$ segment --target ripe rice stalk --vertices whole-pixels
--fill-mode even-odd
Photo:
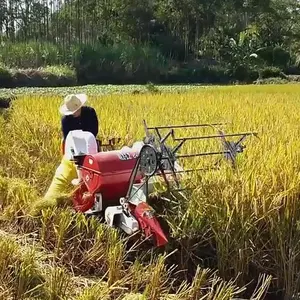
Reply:
[[[50,240],[50,235],[49,237],[50,231],[51,230],[49,230],[52,224],[52,219],[55,213],[56,212],[49,208],[41,211],[42,214],[40,219],[41,221],[40,233],[40,237],[42,245],[44,245],[48,244]]]
[[[269,288],[283,291],[283,297],[291,297],[298,292],[299,272],[298,220],[300,216],[297,201],[300,193],[299,116],[299,86],[252,86],[201,88],[195,91],[176,95],[171,93],[130,95],[126,94],[99,96],[92,86],[89,102],[96,110],[99,116],[100,137],[117,136],[123,138],[119,147],[140,139],[144,136],[142,121],[145,117],[149,125],[185,123],[229,122],[224,128],[225,132],[258,131],[259,139],[249,138],[245,152],[239,157],[237,170],[233,171],[224,159],[219,170],[200,172],[188,175],[186,181],[193,191],[185,191],[186,197],[164,195],[169,201],[156,200],[155,204],[168,223],[173,240],[169,245],[169,251],[181,244],[181,256],[176,257],[182,268],[194,271],[204,262],[214,269],[218,268],[223,279],[236,278],[237,286],[243,286],[259,278],[261,273],[273,275]],[[27,214],[35,200],[44,194],[61,159],[60,147],[61,135],[58,108],[63,98],[56,93],[40,95],[34,93],[21,96],[15,101],[7,119],[0,116],[0,201],[2,205],[1,218],[6,224],[16,224],[10,227],[20,228],[20,218]],[[45,210],[39,227],[44,245],[52,252],[54,245],[59,245],[62,262],[70,267],[74,264],[80,272],[96,263],[105,265],[101,271],[101,276],[112,266],[110,277],[111,283],[116,282],[126,271],[127,264],[124,253],[124,247],[111,237],[111,231],[102,226],[96,238],[94,232],[98,230],[98,221],[87,220],[81,215],[70,220],[60,220],[61,213],[53,209],[53,215]],[[190,142],[182,149],[182,153],[221,150],[221,140]],[[165,269],[157,264],[157,270],[150,274],[145,272],[145,281],[140,283],[137,277],[131,277],[133,290],[138,290],[150,285],[149,281],[150,275],[166,273]],[[211,165],[217,161],[217,157],[204,157],[198,160],[188,158],[184,163],[185,168]],[[217,280],[211,299],[217,295],[226,299],[235,289]],[[177,136],[211,134],[217,132],[210,129],[190,129],[185,132],[176,132]],[[163,286],[167,292],[171,285],[153,280],[152,285]],[[60,238],[55,238],[54,225]],[[152,295],[148,287],[146,294]],[[195,291],[198,282],[195,277]],[[3,273],[8,274],[3,267]]]
[[[233,279],[227,282],[222,280],[221,278],[216,275],[212,277],[211,276],[210,283],[211,281],[211,286],[203,299],[217,300],[221,299],[224,300],[230,300],[239,295],[247,288],[243,287],[237,287],[235,283],[236,279]]]
[[[116,231],[115,230],[111,230],[107,233],[109,234],[108,239],[107,250],[106,255],[107,259],[108,279],[108,284],[109,286],[121,279],[124,274],[122,268],[123,263],[125,259],[125,253],[124,244],[118,239],[118,235]]]
[[[23,254],[21,263],[16,265],[15,269],[16,277],[16,299],[26,299],[31,296],[39,295],[42,293],[42,289],[44,282],[44,280],[39,269],[39,266],[37,262],[37,257],[36,253],[34,249],[30,249]]]
[[[91,239],[90,242],[91,245],[82,251],[82,259],[80,263],[87,273],[87,274],[92,273],[96,275],[103,275],[107,274],[107,268],[106,264],[107,258],[107,242],[106,242],[103,228],[99,226],[96,231],[95,238]]]
[[[148,266],[150,274],[149,281],[145,288],[143,295],[148,299],[155,300],[153,299],[158,299],[163,295],[164,295],[168,294],[171,286],[172,286],[171,282],[170,275],[174,269],[174,265],[168,268],[165,264],[165,262],[166,256],[160,255],[155,262],[152,263],[152,265]]]
[[[13,300],[14,298],[12,289],[10,285],[6,283],[2,282],[1,281],[0,279],[0,299],[3,300],[10,299],[8,300]]]
[[[64,211],[60,214],[59,215],[59,220],[54,223],[54,229],[56,241],[55,250],[56,255],[59,256],[60,254],[60,252],[63,246],[64,241],[66,238],[66,236],[70,229],[73,219],[70,211]]]
[[[12,288],[13,286],[13,281],[15,280],[14,275],[14,262],[18,261],[18,258],[20,254],[19,252],[19,248],[17,243],[9,238],[9,237],[0,236],[0,281],[1,283],[5,283]]]
[[[209,269],[202,269],[199,267],[197,267],[196,273],[193,280],[191,285],[189,289],[189,294],[185,297],[186,300],[199,299],[204,296],[205,292],[203,290],[204,287],[207,282],[211,272],[210,271]]]
[[[1,217],[10,220],[15,219],[26,215],[27,209],[37,197],[36,190],[31,186],[23,179],[13,178],[15,179],[4,179],[5,182],[1,184],[2,188],[1,199],[1,204],[3,212]]]
[[[141,263],[137,258],[132,265],[130,269],[131,275],[132,273],[130,280],[130,291],[133,293],[137,293],[143,289],[145,284],[146,283],[150,280],[149,275],[151,275],[147,272],[147,268],[141,264]]]
[[[107,300],[111,299],[110,296],[111,292],[111,288],[106,284],[104,282],[100,281],[99,283],[96,283],[91,286],[92,287],[85,288],[81,294],[76,298],[74,299],[79,300],[96,300],[100,299]]]
[[[45,271],[45,275],[46,281],[44,286],[45,298],[46,299],[52,300],[59,299],[69,299],[69,297],[68,297],[71,292],[71,276],[64,268],[56,266],[55,267],[51,267],[46,270]]]
[[[41,296],[43,283],[43,278],[37,262],[38,257],[34,248],[22,247],[13,239],[10,237],[0,236],[0,266],[1,270],[0,277],[0,282],[2,286],[7,287],[0,293],[5,294],[13,295],[14,299],[25,299],[29,297],[35,296],[38,292]]]
[[[92,217],[88,218],[83,214],[78,213],[80,214],[75,214],[73,215],[74,223],[74,234],[80,234],[80,233],[84,234],[86,238],[91,238],[95,237],[96,233],[101,235],[101,232],[104,231],[103,224],[101,224],[97,218]]]
[[[272,280],[272,276],[264,274],[261,274],[258,279],[258,282],[255,290],[250,298],[250,300],[257,300],[264,299],[264,297],[265,297]]]
[[[100,226],[99,226],[96,231],[95,235],[95,239],[93,240],[93,244],[91,248],[86,251],[85,256],[85,260],[89,263],[96,263],[105,259],[106,250],[105,235],[104,229]]]

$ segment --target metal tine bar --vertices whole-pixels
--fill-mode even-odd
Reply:
[[[240,144],[246,137],[247,136],[244,136],[240,138],[235,144],[236,146]],[[256,135],[255,134],[255,136],[256,136]]]
[[[160,140],[160,144],[163,148],[163,151],[166,151],[168,155],[165,158],[169,163],[172,169],[174,176],[175,174],[175,180],[178,187],[180,185],[178,179],[177,179],[175,171],[172,165],[171,159],[170,156],[171,154],[168,149],[164,144],[165,140],[170,136],[174,137],[173,136],[174,134],[174,130],[172,129],[167,133],[165,137],[162,138],[161,133],[160,135],[159,129],[155,128],[155,130]]]
[[[141,160],[141,156],[139,155],[136,161],[134,168],[131,173],[130,178],[130,180],[128,188],[125,199],[129,199],[130,193],[135,179],[138,171],[139,165]]]
[[[149,136],[149,132],[148,127],[146,121],[147,120],[143,120],[143,123],[146,134],[147,138]]]
[[[208,124],[195,124],[177,125],[172,125],[160,126],[156,126],[148,127],[147,125],[147,129],[155,130],[160,129],[164,129],[181,128],[185,128],[202,127],[210,127],[214,126],[225,125],[229,123],[214,123],[210,124],[206,123]]]
[[[142,183],[134,193],[130,196],[130,193],[128,197],[126,197],[127,201],[128,202],[133,198],[144,185],[146,185],[146,189],[148,190],[148,183],[151,177],[152,176],[146,176],[146,180],[143,182]],[[146,198],[148,195],[148,193],[146,193]]]
[[[175,178],[175,181],[178,187],[180,186],[180,184],[177,177],[176,176],[175,168],[174,167],[172,163],[171,158],[172,153],[170,153],[170,151],[166,146],[164,150],[167,152],[167,161],[168,161],[171,168],[171,170]]]
[[[167,156],[165,158],[169,163],[172,168],[173,173],[175,176],[175,180],[177,185],[179,185],[178,179],[176,177],[175,171],[172,165],[171,159],[170,158],[170,154],[168,149],[164,144],[164,143],[168,138],[170,136],[174,137],[173,136],[173,129],[172,129],[167,133],[165,137],[162,138],[160,134],[158,129],[156,129],[156,131],[160,139],[160,145],[162,146],[163,150],[163,151],[167,152]]]
[[[167,190],[170,191],[170,184],[167,178],[164,170],[161,164],[159,165],[159,169],[161,173],[161,175],[162,175],[167,186]]]
[[[155,130],[160,140],[162,139],[161,135],[158,128],[155,128]],[[149,129],[149,128],[148,127],[148,129]]]
[[[171,150],[171,151],[174,155],[183,145],[186,140],[184,138],[180,143]]]
[[[217,167],[209,167],[205,168],[200,168],[194,169],[190,169],[179,171],[175,171],[176,174],[184,173],[188,173],[193,172],[201,171],[216,170],[220,168]],[[165,172],[166,175],[174,174],[172,172]]]
[[[218,152],[208,152],[204,153],[190,154],[186,154],[176,155],[176,158],[186,158],[195,157],[204,156],[215,155],[224,154],[228,154],[231,152],[229,151],[220,151]]]
[[[173,134],[173,130],[170,130],[166,135],[166,136],[160,139],[160,143],[163,143],[167,140],[169,136],[173,136],[174,132]]]
[[[189,137],[182,137],[174,138],[174,141],[198,140],[205,139],[211,139],[216,138],[229,137],[244,136],[244,137],[252,135],[256,135],[257,133],[253,132],[255,133],[249,132],[245,132],[247,133],[235,133],[231,134],[217,135],[201,136]]]

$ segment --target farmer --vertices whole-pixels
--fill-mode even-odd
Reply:
[[[64,103],[60,106],[59,111],[63,116],[61,120],[62,142],[62,147],[63,157],[60,164],[57,169],[53,178],[50,186],[44,197],[35,203],[31,212],[34,215],[40,212],[41,209],[51,206],[59,205],[60,203],[65,204],[69,200],[67,191],[71,183],[77,186],[80,182],[80,175],[76,170],[74,162],[70,160],[70,149],[65,149],[65,145],[71,145],[73,137],[81,139],[83,135],[87,139],[89,151],[97,152],[97,144],[96,139],[98,132],[98,118],[94,109],[88,106],[84,106],[87,100],[87,96],[84,94],[78,94],[76,95],[72,94],[64,97]]]
[[[65,140],[69,132],[72,130],[80,129],[84,131],[88,131],[92,133],[96,139],[98,132],[98,120],[96,112],[93,108],[88,106],[84,106],[87,100],[87,96],[85,94],[81,94],[75,95],[71,94],[64,98],[64,104],[60,107],[59,111],[63,116],[61,120],[62,132],[63,135],[62,148],[64,154],[64,148]]]

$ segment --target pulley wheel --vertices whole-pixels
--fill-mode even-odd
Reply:
[[[149,145],[144,145],[141,150],[140,153],[140,168],[141,172],[145,174],[147,176],[153,176],[155,173],[158,167],[158,160],[156,151],[153,146]]]

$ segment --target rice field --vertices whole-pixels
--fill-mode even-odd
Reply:
[[[148,249],[132,245],[115,230],[92,219],[86,219],[81,215],[74,215],[63,201],[54,206],[46,203],[40,216],[32,215],[32,208],[46,191],[61,159],[60,147],[61,135],[58,108],[66,91],[43,90],[19,93],[11,108],[0,115],[0,222],[0,299],[216,299],[298,299],[300,291],[300,226],[300,175],[300,85],[263,86],[201,87],[181,90],[171,89],[158,92],[149,88],[135,93],[135,88],[122,92],[111,92],[101,93],[94,89],[84,89],[89,97],[89,104],[96,109],[99,119],[99,136],[103,139],[114,136],[121,137],[120,148],[144,137],[143,118],[150,125],[186,124],[195,123],[225,123],[224,133],[256,131],[259,138],[247,137],[245,152],[238,157],[238,166],[235,171],[223,158],[220,169],[193,173],[188,175],[186,195],[188,201],[178,195],[167,195],[169,202],[160,201],[152,204],[168,223],[171,238],[166,249]],[[196,153],[211,150],[220,150],[220,141],[192,141],[182,149],[182,153]],[[186,158],[182,163],[186,168],[211,166],[217,161],[218,157]],[[202,129],[187,129],[177,135],[209,135],[217,132]]]

